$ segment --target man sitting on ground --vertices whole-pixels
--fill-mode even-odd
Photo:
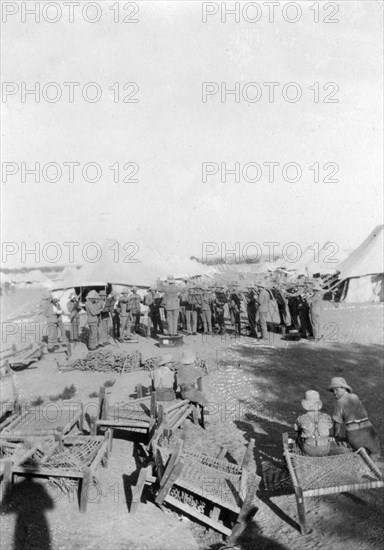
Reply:
[[[297,442],[301,450],[306,454],[312,456],[326,456],[330,450],[330,432],[332,428],[332,418],[327,414],[321,413],[322,403],[318,392],[313,390],[308,390],[305,394],[305,399],[301,401],[302,407],[308,412],[298,417],[295,424],[295,429],[298,435]]]

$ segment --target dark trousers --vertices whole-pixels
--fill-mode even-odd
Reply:
[[[299,329],[300,327],[299,321],[298,316],[299,318],[299,312],[295,304],[289,304],[289,309],[291,320],[291,324],[295,329]]]
[[[240,334],[241,334],[241,326],[240,315],[240,311],[232,309],[230,310],[231,322],[233,326],[234,324],[234,329],[235,333]]]
[[[120,316],[118,315],[114,315],[112,316],[113,332],[113,337],[115,340],[120,338]]]
[[[79,340],[80,328],[80,320],[79,316],[76,316],[70,320],[70,340],[75,341]]]
[[[160,311],[159,309],[155,309],[151,310],[151,308],[148,313],[148,327],[147,334],[150,335],[151,328],[153,328],[154,336],[158,333],[163,333],[163,324],[161,318]]]
[[[134,311],[130,313],[131,325],[133,328],[132,332],[134,332],[137,334],[141,333],[140,332],[140,311]]]
[[[380,443],[377,435],[375,430],[372,426],[367,427],[356,430],[346,431],[346,438],[354,450],[356,450],[361,447],[365,448],[369,454],[380,455]]]
[[[309,310],[301,308],[299,309],[300,329],[304,338],[306,338],[308,333],[309,336],[313,336],[313,330],[311,322],[309,315]]]
[[[285,325],[286,323],[285,316],[286,318],[286,308],[284,304],[280,304],[278,303],[277,305],[280,318],[280,323],[281,325]]]
[[[251,307],[247,307],[247,312],[248,322],[250,327],[250,331],[251,335],[256,336],[256,315],[257,311],[256,307],[252,306]]]
[[[225,326],[224,312],[224,308],[216,308],[216,320],[220,331],[224,330]]]

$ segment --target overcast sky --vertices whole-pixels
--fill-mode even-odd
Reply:
[[[264,7],[259,23],[235,22],[231,17],[223,24],[218,13],[203,23],[201,2],[139,2],[138,23],[113,23],[112,2],[103,2],[101,21],[90,25],[75,9],[75,23],[69,23],[67,11],[57,23],[21,21],[21,13],[9,17],[3,28],[2,81],[27,84],[57,82],[64,94],[57,103],[35,102],[29,95],[23,104],[20,92],[7,96],[3,108],[3,162],[34,164],[55,162],[64,168],[60,182],[36,181],[29,175],[23,184],[19,173],[2,181],[2,239],[20,244],[103,241],[108,238],[124,243],[133,240],[167,255],[201,255],[202,242],[240,243],[274,241],[284,244],[294,240],[303,246],[316,242],[334,241],[342,248],[358,245],[377,224],[383,223],[382,200],[382,5],[378,2],[341,2],[337,24],[314,23],[309,1],[300,3],[303,15],[297,24],[284,21],[281,1],[272,24]],[[204,162],[238,164],[257,163],[264,168],[259,182],[220,180],[220,173],[202,180],[202,166]],[[264,94],[258,102],[245,101],[242,95],[238,104],[229,94],[223,104],[218,93],[202,101],[202,82],[226,83],[227,88],[256,81]],[[81,176],[70,182],[63,162],[98,163],[104,174],[98,183],[87,183]],[[139,167],[138,183],[114,182],[110,166],[118,162],[124,177],[123,164],[135,161]],[[132,90],[122,91],[125,82],[138,83],[137,103],[114,102],[111,86],[118,81],[122,98]],[[87,82],[97,82],[104,94],[98,103],[83,101],[80,90]],[[302,168],[302,179],[294,184],[283,180],[281,166],[294,161]],[[302,98],[295,103],[283,100],[282,87],[295,81],[302,91]],[[326,162],[338,164],[337,182],[324,182]],[[336,82],[338,103],[324,103],[323,98],[334,90],[334,85],[323,91],[323,84]],[[279,82],[274,103],[269,103],[266,82]],[[266,162],[280,162],[274,181],[269,183]],[[68,102],[68,89],[63,82],[79,82],[73,103]],[[2,267],[21,267],[20,253],[13,255]],[[315,90],[308,88],[319,82],[320,102],[314,103]],[[314,162],[320,165],[320,182],[314,182]],[[248,87],[250,99],[257,88]],[[320,20],[328,14],[320,10]]]

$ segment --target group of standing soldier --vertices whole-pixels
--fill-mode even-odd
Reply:
[[[320,319],[323,296],[320,286],[316,285],[308,287],[298,286],[289,288],[271,283],[259,282],[248,286],[245,291],[240,290],[238,283],[233,283],[226,288],[220,284],[208,285],[192,281],[184,285],[177,284],[173,276],[168,276],[166,282],[157,281],[156,285],[150,287],[142,299],[135,288],[123,290],[120,295],[102,290],[98,292],[91,290],[86,297],[85,305],[81,304],[79,297],[73,292],[67,304],[70,321],[70,340],[75,342],[80,340],[80,311],[85,308],[89,330],[88,349],[93,350],[109,343],[109,333],[111,320],[114,340],[131,340],[141,332],[141,303],[147,307],[148,313],[146,328],[146,337],[155,336],[164,332],[163,322],[166,318],[168,336],[177,336],[179,327],[190,335],[195,335],[199,331],[205,334],[222,334],[225,330],[225,312],[228,311],[232,328],[236,335],[242,334],[241,314],[244,306],[246,310],[249,335],[256,338],[268,339],[267,317],[271,306],[270,302],[273,298],[277,305],[281,325],[289,325],[300,333],[302,338],[321,338]],[[44,302],[44,313],[48,321],[48,347],[51,352],[58,343],[58,334],[60,328],[62,339],[66,340],[62,316],[63,312],[57,299],[49,295]],[[288,310],[290,318],[288,323]]]

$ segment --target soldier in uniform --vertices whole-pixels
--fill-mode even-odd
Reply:
[[[100,325],[100,345],[104,346],[109,344],[109,326],[111,314],[113,310],[115,302],[114,297],[110,294],[107,296],[105,289],[99,292],[101,300]]]
[[[101,303],[99,294],[95,290],[91,290],[87,295],[85,308],[87,315],[87,321],[89,328],[89,336],[88,347],[89,351],[97,349],[99,343],[98,338],[98,330],[100,317],[101,307]]]
[[[243,295],[246,301],[248,322],[250,327],[250,336],[257,337],[256,326],[257,305],[256,294],[252,286],[248,286],[247,291]]]
[[[131,293],[128,298],[129,327],[129,335],[133,332],[140,335],[140,321],[141,311],[140,306],[141,302],[141,298],[137,292],[137,288],[133,287]]]
[[[298,311],[300,322],[300,330],[302,338],[305,339],[309,338],[313,339],[313,330],[309,313],[310,311],[310,306],[307,300],[305,292],[299,294],[298,299]]]
[[[77,296],[75,293],[71,293],[70,298],[67,305],[67,309],[69,313],[70,321],[70,338],[73,343],[79,341],[80,331],[80,316],[81,306]]]
[[[315,284],[312,289],[312,293],[308,297],[308,302],[310,306],[310,318],[313,331],[313,335],[316,341],[322,339],[321,326],[321,318],[323,307],[323,300],[324,292],[321,286],[317,284]]]
[[[117,301],[117,295],[114,294],[113,297],[115,301],[112,313],[112,322],[113,336],[114,340],[119,340],[120,338],[120,303],[118,299]]]
[[[241,336],[241,294],[236,290],[237,284],[233,284],[230,288],[229,293],[229,311],[230,313],[232,326],[234,327],[234,333]]]
[[[204,334],[212,334],[212,322],[211,305],[212,299],[211,292],[206,288],[202,288],[202,299],[201,312],[204,329]]]
[[[61,342],[65,344],[67,343],[67,339],[66,332],[62,316],[63,315],[63,311],[59,300],[57,297],[53,297],[53,310],[57,317],[57,322],[59,333],[59,342]]]
[[[299,316],[298,303],[299,302],[298,298],[299,294],[298,287],[293,287],[288,289],[286,293],[288,304],[289,311],[291,319],[291,325],[294,329],[298,330],[300,327],[298,316]]]
[[[121,296],[119,300],[119,308],[118,308],[120,319],[121,335],[123,341],[127,336],[129,320],[128,305],[128,290],[124,289],[121,293]]]
[[[176,336],[177,334],[179,311],[180,311],[179,304],[179,292],[183,291],[182,287],[176,284],[174,276],[170,275],[167,278],[167,284],[162,284],[158,279],[157,286],[157,290],[164,293],[165,308],[167,320],[168,328],[168,332],[170,336]]]
[[[191,351],[187,351],[182,354],[177,372],[177,384],[180,388],[181,395],[183,399],[187,399],[193,403],[200,411],[202,421],[204,421],[204,405],[209,401],[205,395],[199,388],[201,386],[198,379],[202,379],[203,374],[201,369],[195,366],[196,361],[196,357]]]
[[[262,334],[262,339],[264,340],[268,339],[267,316],[269,309],[270,296],[268,292],[264,283],[258,283],[257,286],[259,288],[259,292],[257,300],[261,332]]]
[[[187,295],[186,312],[187,330],[189,335],[196,334],[197,332],[197,317],[198,295],[197,297],[198,292],[195,285],[192,284],[188,289]]]
[[[278,287],[274,285],[271,291],[273,295],[273,296],[277,303],[280,320],[280,325],[286,325],[286,304],[282,293]]]
[[[188,287],[186,286],[180,294],[179,300],[180,304],[180,316],[179,318],[182,330],[187,331],[186,312],[188,301]]]
[[[49,291],[43,298],[42,309],[43,314],[47,320],[47,326],[48,348],[48,352],[53,352],[59,347],[58,342],[58,321],[56,313],[54,312],[53,299],[52,295]]]
[[[224,312],[225,304],[228,302],[226,293],[224,291],[224,286],[217,285],[215,293],[215,303],[214,301],[215,312],[218,328],[218,333],[220,334],[224,332],[225,328],[225,323]]]
[[[160,307],[162,300],[161,295],[156,291],[156,287],[152,286],[148,291],[145,297],[145,305],[147,305],[149,309],[148,318],[149,319],[148,323],[147,336],[151,336],[150,335],[151,328],[153,328],[154,336],[158,333],[163,333],[163,325],[160,313]]]

